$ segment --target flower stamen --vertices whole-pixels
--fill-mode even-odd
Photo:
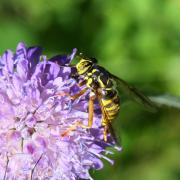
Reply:
[[[41,155],[35,164],[32,170],[31,171],[30,180],[33,180],[33,174],[36,167],[40,161],[43,155],[42,153]]]

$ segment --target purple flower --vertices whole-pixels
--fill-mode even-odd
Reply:
[[[8,49],[0,58],[0,179],[61,179],[65,180],[86,179],[91,179],[89,172],[90,169],[101,169],[103,166],[101,159],[106,159],[112,163],[112,161],[105,156],[109,151],[106,150],[107,147],[115,147],[115,144],[109,134],[108,142],[104,142],[103,137],[103,130],[101,127],[101,113],[97,102],[95,106],[95,111],[93,127],[90,129],[81,128],[78,123],[87,124],[88,118],[88,101],[87,97],[89,92],[74,100],[71,99],[69,95],[77,94],[81,89],[75,80],[69,77],[74,70],[68,65],[75,56],[76,50],[75,48],[71,55],[59,56],[54,57],[49,60],[41,54],[41,48],[37,47],[27,48],[23,43],[19,43],[15,53]]]

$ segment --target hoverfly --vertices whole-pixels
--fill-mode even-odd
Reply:
[[[124,92],[128,96],[132,99],[141,104],[147,108],[151,111],[156,111],[156,108],[149,98],[142,94],[139,90],[125,82],[125,81],[117,77],[109,72],[104,68],[97,64],[97,60],[94,58],[83,57],[81,53],[79,56],[80,60],[75,66],[76,70],[76,74],[71,75],[79,82],[86,85],[86,87],[73,97],[74,99],[80,96],[90,89],[89,105],[88,126],[82,125],[80,126],[86,128],[91,128],[93,124],[94,104],[94,100],[97,98],[101,108],[102,116],[101,124],[103,128],[103,135],[105,143],[109,132],[112,136],[116,142],[116,136],[111,125],[112,121],[116,118],[120,109],[120,99],[119,95],[118,88]]]

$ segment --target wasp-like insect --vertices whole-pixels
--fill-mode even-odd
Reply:
[[[113,130],[111,125],[112,121],[116,118],[120,109],[120,99],[119,95],[118,88],[121,90],[132,99],[145,106],[151,111],[155,111],[156,109],[154,105],[149,98],[144,95],[138,90],[134,87],[129,85],[123,80],[110,73],[105,69],[97,64],[97,60],[94,58],[90,58],[84,57],[80,54],[80,59],[79,61],[75,66],[77,73],[77,74],[72,76],[77,79],[75,80],[81,81],[81,84],[85,84],[87,86],[77,95],[73,96],[76,98],[85,93],[89,88],[91,92],[89,99],[89,112],[88,125],[86,126],[82,125],[82,127],[89,128],[91,128],[93,124],[94,105],[94,101],[97,97],[100,107],[101,107],[102,117],[101,123],[103,128],[104,128],[103,134],[104,138],[104,141],[107,141],[107,137],[108,133],[112,133],[111,134],[114,138],[116,141],[116,136]]]

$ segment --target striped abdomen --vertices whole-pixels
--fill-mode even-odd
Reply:
[[[112,120],[115,119],[119,111],[120,107],[120,100],[118,94],[119,93],[116,90],[112,89],[107,88],[109,89],[103,89],[102,96],[101,95],[102,99],[101,102],[106,115],[105,119],[104,120],[104,121],[108,121],[110,124]],[[107,123],[105,122],[104,122],[102,123]]]

